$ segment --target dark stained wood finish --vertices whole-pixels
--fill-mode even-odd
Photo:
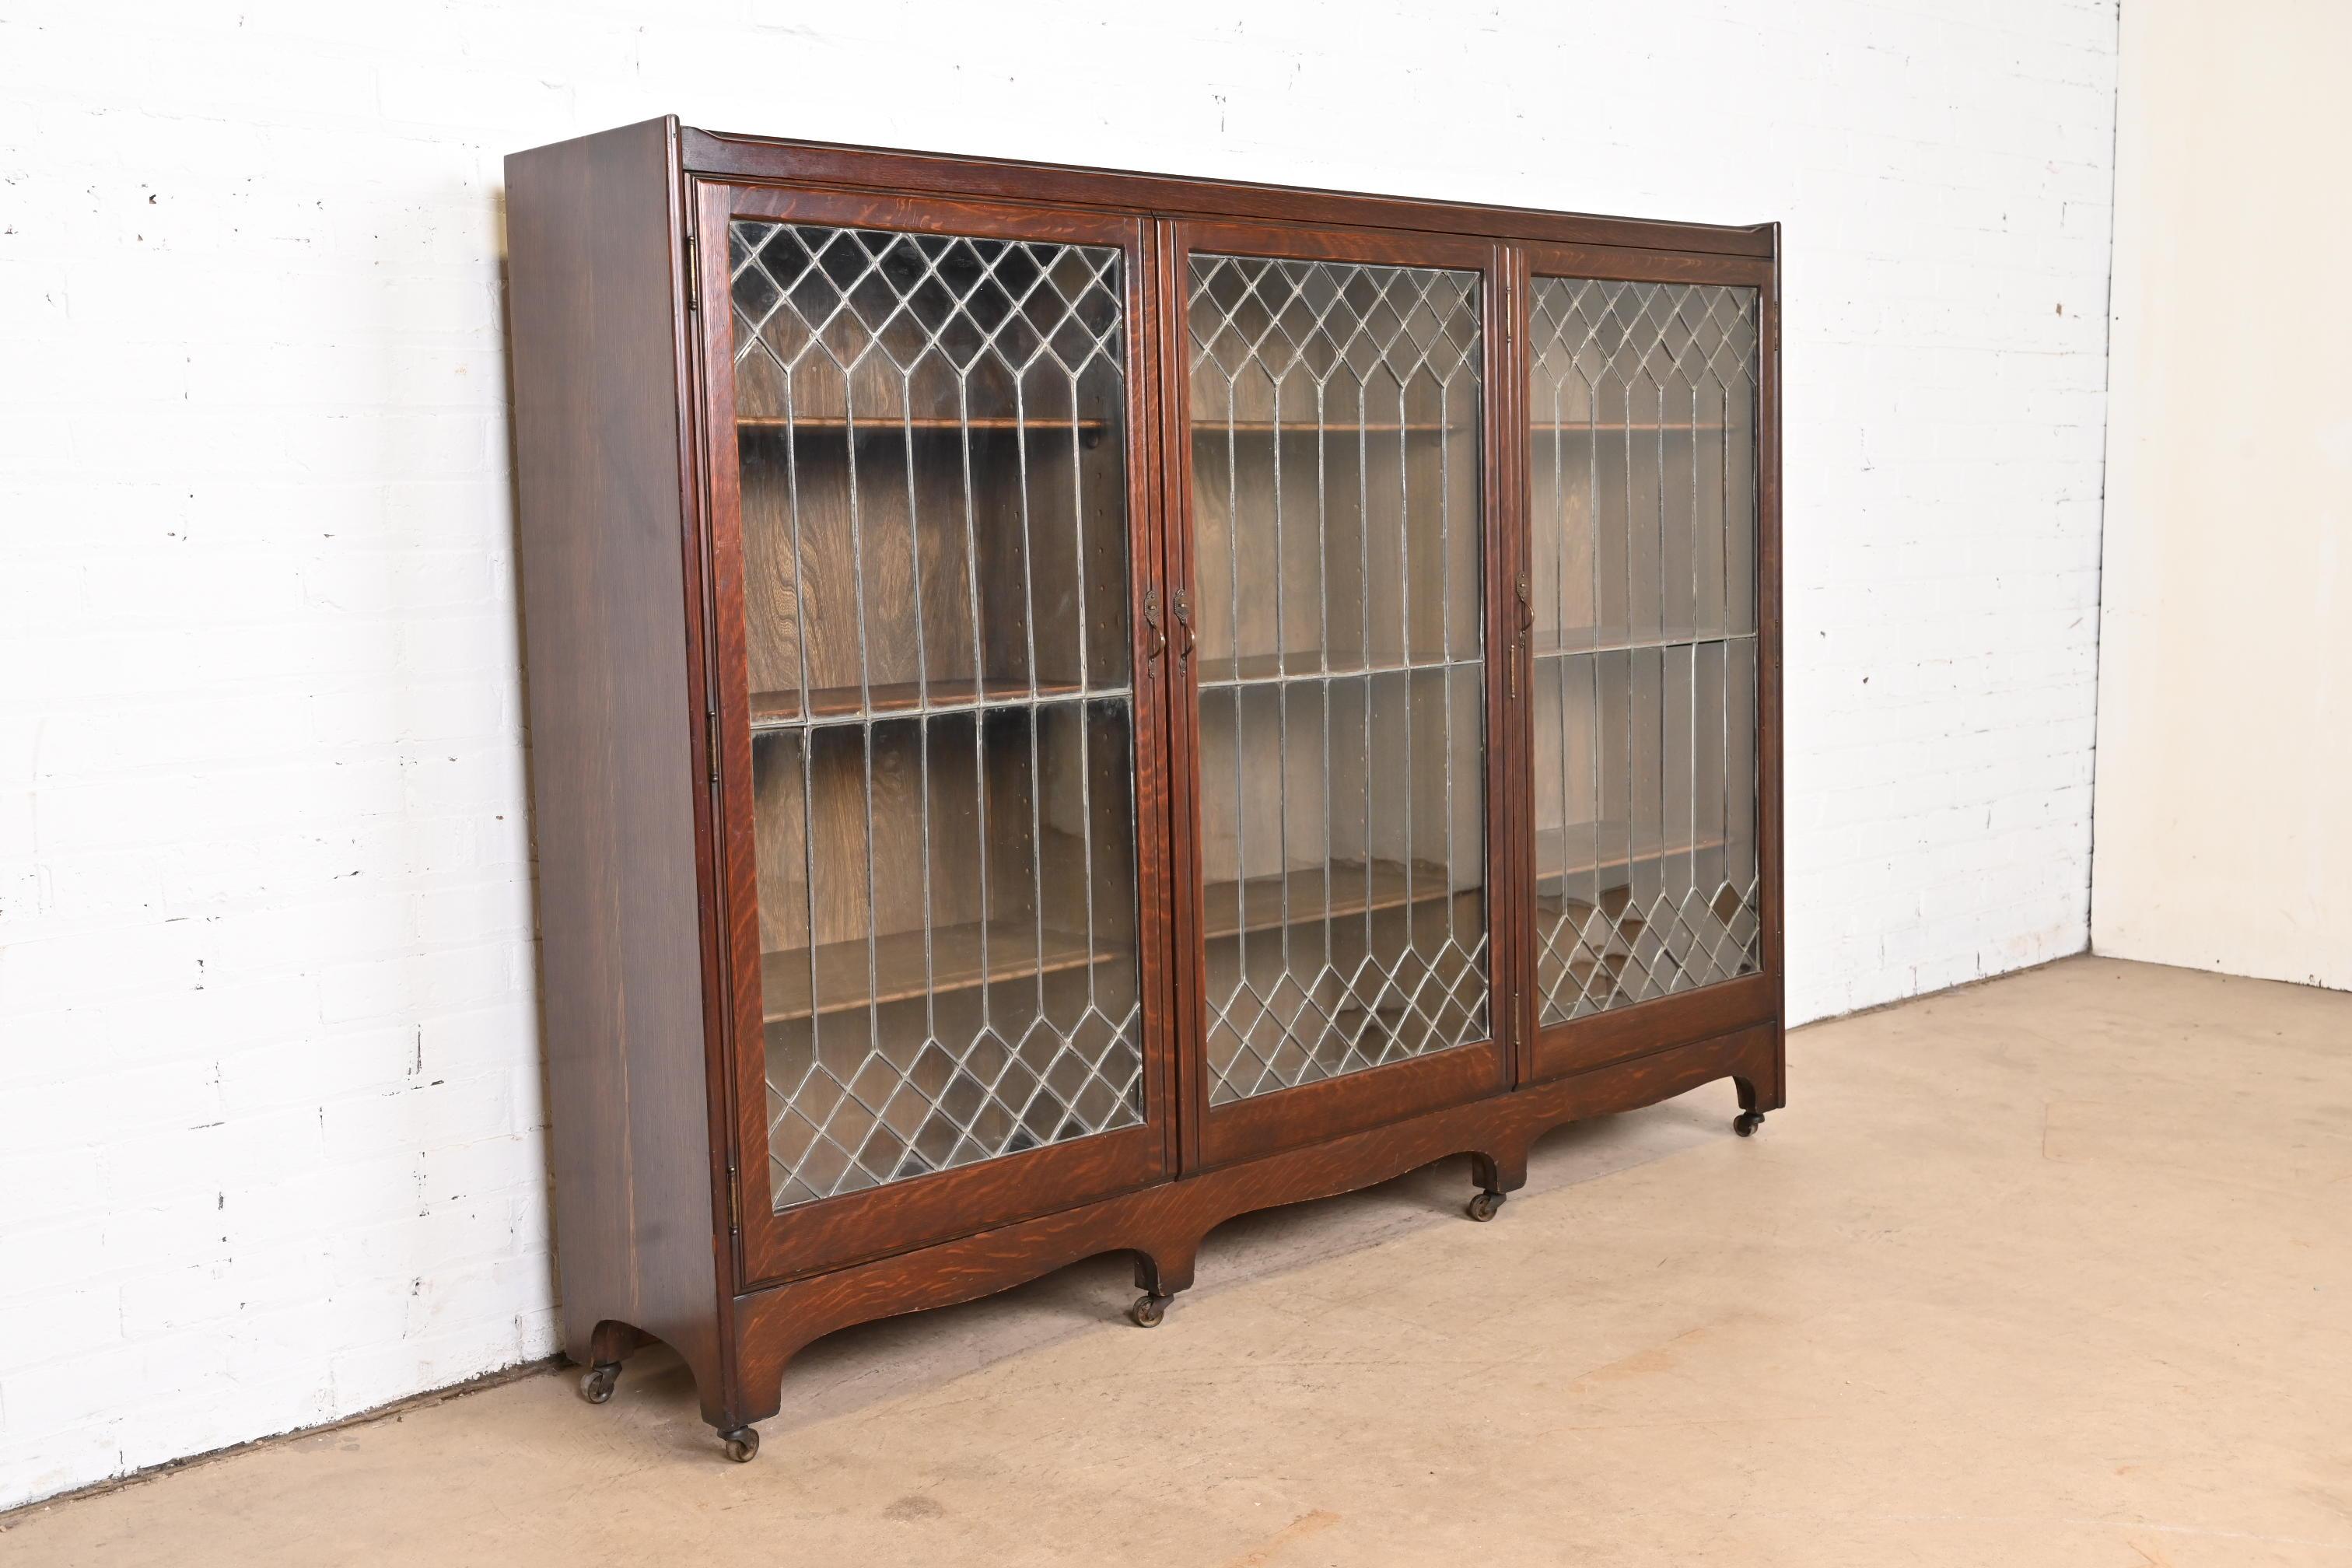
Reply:
[[[1529,1060],[1532,1077],[1549,1078],[1602,1066],[1654,1051],[1667,1044],[1759,1024],[1770,1025],[1778,1016],[1778,986],[1772,975],[1759,973],[1628,1006],[1611,1009],[1538,1031]]]
[[[1782,732],[1782,685],[1783,676],[1781,464],[1781,250],[1779,223],[1767,225],[1772,241],[1770,271],[1760,296],[1759,410],[1757,590],[1758,594],[1759,806],[1762,858],[1764,973],[1771,984],[1777,1065],[1785,1056],[1786,1011],[1785,990]],[[1769,1110],[1785,1103],[1785,1091],[1776,1077],[1769,1100],[1754,1108]]]
[[[1606,244],[1547,243],[1533,236],[1523,250],[1528,277],[1577,278],[1684,284],[1768,285],[1774,270],[1773,249],[1768,248],[1734,255],[1669,255]],[[1777,236],[1777,225],[1759,226]]]
[[[1730,1076],[1746,1110],[1783,1104],[1779,228],[1667,224],[713,135],[659,121],[514,156],[508,166],[520,526],[556,1189],[567,1348],[577,1360],[606,1363],[656,1337],[685,1356],[709,1421],[726,1431],[776,1411],[782,1369],[803,1345],[844,1325],[984,1295],[1106,1249],[1136,1253],[1139,1284],[1163,1296],[1189,1286],[1201,1237],[1234,1214],[1366,1186],[1433,1160],[1467,1153],[1479,1185],[1505,1192],[1523,1182],[1528,1144],[1549,1129]],[[763,1018],[814,1005],[761,965],[793,944],[761,942],[751,722],[891,706],[892,692],[751,678],[746,596],[768,617],[798,616],[769,562],[746,562],[725,236],[731,216],[1115,245],[1124,252],[1129,342],[1126,439],[1130,680],[1135,724],[1137,942],[1145,1035],[1146,1125],[775,1213],[767,1194]],[[1208,1112],[1201,986],[1204,945],[1264,914],[1268,888],[1202,887],[1196,682],[1216,673],[1195,654],[1184,257],[1202,248],[1475,268],[1485,279],[1484,499],[1491,1038],[1485,1043]],[[1536,655],[1517,584],[1529,564],[1526,374],[1530,284],[1536,274],[1756,285],[1762,296],[1758,468],[1759,877],[1764,889],[1764,973],[1538,1033],[1533,980],[1537,862],[1528,704]],[[1039,440],[1107,447],[1101,420],[1074,417],[984,435],[1005,452]],[[751,408],[751,453],[795,451],[769,410]],[[898,425],[909,448],[938,438],[938,411],[908,408]],[[842,439],[834,412],[811,406],[798,422],[813,439]],[[955,695],[953,670],[927,672],[934,704]]]
[[[730,1268],[714,1205],[709,1075],[703,1027],[702,895],[698,881],[694,709],[684,574],[693,493],[682,412],[688,405],[678,269],[679,187],[672,122],[654,121],[510,157],[507,175],[520,523],[544,1013],[565,1343],[575,1359],[590,1360],[635,1330],[670,1343],[694,1370],[708,1413],[721,1405]]]
[[[765,1021],[808,1012],[805,974],[777,1005],[765,1003],[751,742],[753,704],[746,623],[746,548],[732,377],[707,376],[705,456],[713,490],[711,553],[725,892],[733,989],[729,1016],[735,1112],[734,1211],[744,1280],[788,1279],[1138,1186],[1165,1173],[1172,1143],[1171,1038],[1167,1027],[1165,901],[1150,890],[1162,884],[1167,792],[1160,728],[1160,655],[1145,614],[1145,596],[1158,594],[1154,438],[1144,226],[1130,218],[999,203],[920,201],[886,194],[814,193],[704,183],[698,188],[697,242],[702,274],[701,353],[708,365],[730,364],[735,333],[728,291],[728,225],[743,218],[1105,246],[1122,251],[1128,343],[1129,626],[1136,749],[1139,982],[1144,1005],[1145,1124],[776,1211],[768,1177]],[[877,979],[888,995],[914,994]]]
[[[1759,226],[1771,241],[1764,256],[1654,257],[1607,246],[1534,242],[1521,248],[1519,279],[1524,291],[1539,277],[1748,286],[1759,289],[1756,563],[1758,650],[1758,826],[1764,955],[1763,973],[1542,1028],[1530,997],[1528,1048],[1522,1056],[1524,1079],[1540,1079],[1599,1068],[1696,1037],[1757,1025],[1783,1037],[1785,984],[1781,942],[1780,656],[1779,226],[1778,223]],[[1589,859],[1572,867],[1533,826],[1531,762],[1522,752],[1514,770],[1529,780],[1525,863],[1536,878],[1593,868]],[[1721,845],[1718,839],[1641,846],[1601,864],[1612,865]],[[1778,1070],[1756,1080],[1761,1099],[1751,1100],[1743,1088],[1743,1109],[1774,1110],[1784,1103]],[[1510,481],[1524,519],[1530,491],[1524,451]],[[1612,426],[1607,429],[1721,429],[1696,423]],[[1522,415],[1515,427],[1521,430],[1578,429],[1581,426],[1530,424]],[[1528,952],[1533,955],[1535,896],[1522,901],[1529,917]],[[1527,372],[1523,363],[1513,370],[1514,387],[1524,396]],[[1571,645],[1557,651],[1572,655],[1592,650]]]
[[[919,192],[947,198],[1024,200],[1156,213],[1165,216],[1256,219],[1286,224],[1342,225],[1653,251],[1750,257],[1771,257],[1777,236],[1770,224],[1740,227],[1673,223],[1201,179],[687,131],[683,133],[686,167],[697,175],[754,182]]]
[[[1533,807],[1531,700],[1534,684],[1527,435],[1529,418],[1524,365],[1530,341],[1530,276],[1524,247],[1503,246],[1496,264],[1504,280],[1502,355],[1493,364],[1490,378],[1496,389],[1498,439],[1490,477],[1497,539],[1490,555],[1489,595],[1496,608],[1505,691],[1501,776],[1504,813],[1496,824],[1493,857],[1498,868],[1497,900],[1510,926],[1501,947],[1511,958],[1513,982],[1508,995],[1510,1079],[1517,1086],[1534,1076],[1535,1026],[1538,1016]]]
[[[1150,299],[1156,353],[1152,381],[1155,420],[1163,432],[1154,477],[1163,580],[1168,586],[1169,649],[1160,730],[1170,788],[1165,815],[1168,837],[1167,879],[1156,890],[1170,914],[1170,1020],[1174,1038],[1185,1044],[1171,1054],[1174,1101],[1186,1110],[1176,1118],[1173,1170],[1194,1170],[1202,1162],[1201,1119],[1189,1109],[1205,1102],[1207,1071],[1198,1042],[1205,1037],[1205,1005],[1198,975],[1204,945],[1203,900],[1188,894],[1203,884],[1197,782],[1200,773],[1194,560],[1189,510],[1189,437],[1180,442],[1172,433],[1186,428],[1189,351],[1178,225],[1161,217],[1153,223]]]
[[[1381,1128],[1238,1163],[1093,1205],[977,1234],[915,1254],[883,1260],[741,1297],[737,1303],[744,1341],[741,1419],[763,1420],[781,1409],[781,1379],[791,1359],[805,1345],[845,1326],[986,1296],[1104,1251],[1137,1253],[1139,1287],[1168,1292],[1190,1286],[1200,1242],[1223,1222],[1251,1211],[1359,1190],[1450,1156],[1470,1155],[1498,1191],[1524,1186],[1528,1148],[1544,1133],[1567,1122],[1652,1104],[1721,1078],[1733,1078],[1741,1106],[1769,1102],[1779,1086],[1778,1044],[1770,1028],[1757,1028],[1682,1046],[1483,1101],[1426,1112]]]

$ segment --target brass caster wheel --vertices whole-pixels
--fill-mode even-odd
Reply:
[[[1130,1308],[1129,1315],[1137,1326],[1147,1328],[1157,1326],[1163,1321],[1167,1308],[1173,1296],[1147,1292],[1138,1297]]]
[[[579,1384],[580,1397],[593,1405],[601,1405],[609,1401],[613,1394],[621,1369],[620,1363],[600,1363],[591,1367],[582,1374]]]
[[[736,1463],[748,1463],[757,1456],[760,1445],[759,1435],[755,1428],[746,1426],[719,1433],[727,1458]]]
[[[1743,1138],[1749,1137],[1763,1125],[1765,1119],[1764,1112],[1757,1110],[1741,1111],[1735,1119],[1732,1125],[1736,1134]]]
[[[1484,1223],[1493,1220],[1507,1199],[1507,1194],[1497,1191],[1483,1191],[1473,1198],[1466,1206],[1465,1213],[1475,1221]]]

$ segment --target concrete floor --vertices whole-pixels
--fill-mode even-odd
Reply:
[[[1125,1324],[1126,1264],[1100,1258],[996,1300],[842,1333],[803,1356],[752,1466],[724,1463],[677,1367],[633,1363],[611,1405],[585,1406],[566,1374],[535,1376],[382,1420],[265,1447],[7,1521],[0,1553],[11,1568],[65,1563],[782,1563],[1346,1565],[1385,1563],[2231,1564],[2352,1563],[2352,995],[2087,958],[1800,1032],[1791,1041],[1791,1106],[1748,1142],[1728,1134],[1729,1085],[1548,1140],[1522,1192],[1490,1226],[1459,1216],[1470,1184],[1457,1161],[1368,1193],[1234,1222],[1203,1248],[1199,1284],[1149,1333]]]

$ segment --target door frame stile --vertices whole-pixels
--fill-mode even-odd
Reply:
[[[1160,425],[1159,489],[1171,622],[1177,623],[1170,667],[1167,734],[1169,739],[1173,1004],[1170,1015],[1175,1047],[1177,1175],[1188,1174],[1202,1164],[1200,1106],[1205,1105],[1205,940],[1202,922],[1198,690],[1192,620],[1198,605],[1191,492],[1189,384],[1191,353],[1182,251],[1177,220],[1157,216],[1152,219],[1156,316],[1160,353],[1156,412]],[[1181,594],[1184,615],[1176,616],[1174,598]]]
[[[1776,1031],[1784,1045],[1787,1016],[1783,889],[1782,701],[1783,614],[1781,505],[1781,229],[1776,221],[1769,226],[1770,250],[1768,276],[1759,289],[1757,462],[1758,487],[1755,583],[1759,647],[1758,782],[1762,867],[1761,895],[1765,973],[1769,977]]]

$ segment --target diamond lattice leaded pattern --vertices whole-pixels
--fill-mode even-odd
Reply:
[[[1756,816],[1755,416],[1758,331],[1753,289],[1538,278],[1531,298],[1530,447],[1536,671],[1533,696],[1538,902],[1538,977],[1541,1022],[1550,1025],[1758,972],[1762,961]]]
[[[1488,1033],[1480,550],[1480,304],[1475,273],[1202,254],[1192,258],[1188,313],[1197,603],[1209,1100],[1225,1104],[1462,1046]]]
[[[1121,255],[1107,247],[745,221],[732,226],[730,253],[772,1188],[779,1209],[1140,1124],[1143,1120],[1129,646]]]

